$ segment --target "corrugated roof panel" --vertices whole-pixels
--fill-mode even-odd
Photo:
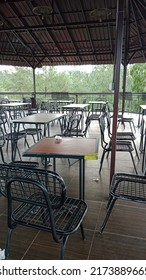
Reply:
[[[78,1],[74,0],[46,0],[24,1],[10,1],[0,0],[0,38],[1,64],[11,63],[11,65],[33,66],[41,64],[51,65],[64,64],[92,64],[113,63],[113,59],[115,47],[117,0],[109,0],[105,1],[101,0],[82,0]],[[124,20],[124,27],[127,22],[129,25],[129,40],[127,46],[128,59],[130,63],[146,61],[145,53],[146,39],[146,25],[145,21],[146,1],[144,0],[139,1],[131,0],[129,3],[129,14],[126,22]],[[40,11],[45,11],[45,14],[36,14],[33,9],[39,6]],[[124,53],[126,38],[125,32],[126,28],[124,28],[123,60],[124,58]],[[124,7],[124,19],[126,19],[126,4]],[[53,11],[50,12],[50,6]]]

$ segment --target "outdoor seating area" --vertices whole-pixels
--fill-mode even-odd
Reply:
[[[9,150],[6,149],[6,142],[2,142],[2,136],[4,132],[0,135],[1,143],[1,149],[3,157],[0,162],[10,163],[7,168],[2,165],[4,174],[9,174],[8,178],[12,179],[8,183],[8,187],[12,193],[7,196],[5,192],[5,175],[0,171],[1,183],[0,210],[1,208],[0,221],[2,228],[0,238],[0,248],[5,248],[7,239],[11,238],[9,253],[9,247],[7,244],[6,257],[10,259],[54,259],[63,258],[67,260],[74,259],[86,260],[89,259],[145,259],[146,255],[146,242],[144,226],[146,208],[144,203],[140,204],[135,198],[135,203],[118,199],[102,234],[101,233],[101,228],[106,215],[110,191],[110,155],[102,162],[102,170],[100,173],[100,161],[102,157],[100,122],[96,120],[89,121],[89,117],[91,112],[90,110],[84,113],[83,124],[86,129],[85,135],[79,135],[75,132],[80,132],[81,120],[75,123],[74,129],[75,135],[70,134],[62,135],[63,129],[61,130],[63,123],[58,122],[58,117],[61,118],[66,114],[46,113],[39,113],[39,127],[42,133],[40,140],[36,138],[35,144],[31,135],[27,135],[27,140],[29,144],[29,148],[24,144],[24,140],[20,139],[17,144],[23,161],[20,161],[19,154],[14,152],[15,156],[15,160],[12,164],[12,155],[11,150],[13,146],[9,144]],[[42,180],[42,176],[39,170],[44,174],[49,171],[51,176],[53,169],[59,175],[65,188],[66,196],[79,201],[84,201],[85,211],[80,220],[78,226],[83,223],[84,232],[78,228],[69,237],[67,244],[65,240],[60,254],[60,245],[54,242],[52,235],[45,230],[43,224],[40,225],[40,219],[37,215],[42,215],[44,223],[47,216],[43,210],[39,210],[44,206],[39,199],[35,207],[35,199],[37,191],[28,195],[30,191],[30,186],[34,184],[32,189],[43,188],[38,185]],[[136,170],[135,170],[130,157],[125,152],[117,153],[116,158],[115,173],[133,174],[133,177],[143,176],[142,164],[143,160],[143,153],[139,149],[141,134],[141,129],[137,127],[138,115],[127,114],[126,117],[132,117],[133,119],[136,131],[135,136],[135,143],[137,150],[133,149],[133,158]],[[26,195],[27,192],[27,197],[35,197],[30,203],[30,217],[25,216],[22,206],[14,208],[13,220],[9,223],[10,229],[14,222],[17,225],[11,237],[11,228],[7,238],[8,227],[7,222],[7,198],[11,206],[11,197],[17,205],[19,199],[16,195]],[[24,125],[26,117],[27,124],[34,123],[38,119],[36,114],[16,119],[13,123]],[[119,133],[126,132],[131,133],[131,129],[126,122],[125,129],[120,122],[118,128]],[[105,120],[106,140],[109,133],[107,123],[108,118],[102,110]],[[28,220],[35,222],[35,218],[39,225],[28,226]],[[49,116],[48,122],[51,121],[51,125],[45,125],[48,121],[43,119],[44,114]],[[25,197],[19,200],[20,205],[25,203]],[[61,135],[62,140],[55,138],[55,135]],[[25,169],[29,173],[28,177],[24,174]],[[24,226],[23,214],[26,222],[27,226]],[[8,213],[12,218],[12,214],[9,209]],[[4,123],[7,129],[10,125]],[[21,190],[16,190],[17,184]],[[39,182],[35,180],[37,174]],[[33,208],[38,206],[39,211]],[[50,142],[45,145],[45,140]],[[48,135],[48,131],[51,138],[49,140]],[[15,175],[15,181],[11,178]],[[17,183],[21,180],[21,184]],[[58,199],[55,203],[59,203]]]
[[[146,44],[145,27],[146,0],[134,0],[126,1],[114,0],[110,1],[40,0],[30,1],[8,0],[2,0],[0,4],[1,54],[0,69],[1,73],[0,88],[0,211],[0,259],[14,260],[103,260],[102,266],[94,269],[106,268],[110,267],[105,260],[138,260],[146,261],[146,236],[145,231],[146,203],[146,92],[145,82],[146,64],[145,48]],[[135,271],[135,263],[126,262],[127,267]],[[120,263],[114,270],[116,276],[120,269]],[[100,273],[93,272],[89,275],[107,275]],[[123,277],[123,267],[123,263],[120,271]],[[64,275],[59,273],[60,280]],[[112,262],[112,270],[116,263]],[[141,268],[137,271],[141,274]],[[85,267],[84,272],[88,271]],[[33,266],[31,261],[29,265]]]

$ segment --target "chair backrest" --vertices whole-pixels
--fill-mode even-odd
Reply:
[[[0,148],[2,148],[5,144],[5,136],[4,131],[1,125],[0,126]]]
[[[53,99],[60,100],[69,100],[69,93],[67,92],[52,92],[51,95],[52,100]]]
[[[54,240],[59,243],[60,239],[60,234],[58,234],[55,225],[57,218],[58,209],[62,208],[66,197],[66,189],[65,184],[61,176],[56,173],[51,171],[47,171],[40,169],[35,169],[31,170],[28,168],[14,167],[16,166],[5,164],[0,164],[0,190],[1,194],[8,198],[8,224],[9,228],[14,228],[18,224],[43,230],[51,232]],[[62,225],[63,223],[63,217],[62,219]]]
[[[4,98],[0,101],[1,104],[8,104],[9,103],[9,99],[6,97]]]
[[[105,115],[102,114],[99,118],[98,121],[99,121],[99,125],[101,137],[101,145],[103,149],[108,145],[108,142],[105,141],[105,130],[106,128]]]
[[[26,190],[28,189],[28,193],[30,190],[29,191],[29,186],[24,188],[23,180],[25,179],[25,185],[27,185],[27,180],[32,180],[36,183],[37,183],[41,184],[42,188],[46,189],[51,199],[51,206],[52,208],[56,208],[61,207],[59,206],[63,204],[66,194],[66,189],[65,184],[61,176],[54,172],[41,169],[32,169],[22,166],[24,167],[19,167],[12,164],[0,164],[0,193],[5,196],[7,196],[7,194],[6,185],[9,180],[13,178],[17,179],[21,179],[21,186],[15,186],[15,193],[16,191],[15,197],[12,198],[15,200],[20,200],[20,201],[29,197]],[[17,193],[17,189],[18,187],[19,191]],[[55,200],[52,199],[55,197]]]
[[[103,105],[101,109],[102,110],[98,112],[99,114],[99,118],[100,116],[101,115],[105,116],[106,115],[107,107],[107,103]]]
[[[105,116],[106,118],[107,124],[108,134],[110,138],[112,136],[111,131],[111,117],[110,112],[107,108]]]
[[[69,117],[67,121],[66,127],[64,131],[63,136],[72,136],[72,132],[74,132],[76,136],[78,136],[79,128],[82,117],[82,114],[74,114],[70,116]]]

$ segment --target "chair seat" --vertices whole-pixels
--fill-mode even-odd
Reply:
[[[116,140],[117,138],[117,140],[119,139],[122,140],[120,139],[127,140],[132,140],[130,139],[135,140],[136,140],[136,138],[133,132],[131,131],[127,131],[129,132],[117,132]]]
[[[121,117],[120,120],[124,122],[130,122],[135,120],[131,117]]]
[[[118,118],[118,123],[121,123],[125,128],[125,123],[129,123],[132,133],[134,129],[134,132],[136,132],[136,131],[134,123],[134,119],[131,117],[126,117],[120,116],[122,117]]]
[[[113,175],[112,182],[111,181],[109,200],[107,206],[107,212],[100,228],[100,233],[102,233],[107,223],[113,208],[117,199],[125,200],[135,202],[145,203],[146,205],[146,177],[144,176],[137,175],[124,173],[117,173]]]
[[[115,175],[111,190],[111,193],[122,199],[126,199],[134,201],[145,201],[146,203],[146,178],[142,176],[138,176],[131,174],[116,173]]]
[[[90,115],[89,118],[91,120],[98,120],[101,114],[94,113]]]
[[[40,128],[36,129],[38,128],[26,128],[25,130],[27,135],[36,135],[38,133],[42,133],[42,129]]]
[[[12,140],[10,139],[14,140],[18,140],[22,138],[26,137],[26,133],[23,129],[22,131],[19,131],[19,133],[13,133],[15,132],[9,133],[8,132],[5,136],[5,139],[8,140]]]
[[[123,151],[128,152],[132,152],[134,149],[130,141],[125,141],[121,140],[123,141],[116,141],[116,151],[122,151],[125,152]],[[110,142],[108,147],[105,149],[109,149],[110,152],[112,147],[112,142]]]
[[[20,224],[27,226],[27,227],[32,226],[35,228],[47,231],[52,231],[49,215],[44,198],[40,194],[36,194],[36,204],[34,205],[30,205],[30,203],[22,203],[13,213],[13,220]],[[65,230],[66,234],[66,235],[70,234],[75,231],[77,226],[78,226],[80,220],[84,215],[86,211],[87,206],[86,205],[83,201],[71,198],[66,198],[62,207],[53,210],[55,225],[57,233],[60,234],[64,232]],[[57,201],[57,197],[53,195],[52,199],[54,198],[55,200],[55,204]],[[33,194],[33,196],[33,201],[35,198]],[[60,201],[60,197],[59,196],[58,201]],[[72,207],[69,206],[72,205]],[[38,206],[37,204],[38,201]]]
[[[37,162],[23,161],[12,161],[14,162],[10,162],[9,164],[20,167],[24,167],[25,169],[25,167],[30,168],[35,168],[39,166],[39,163]]]

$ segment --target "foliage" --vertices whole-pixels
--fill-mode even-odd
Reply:
[[[59,72],[56,67],[43,67],[40,69],[36,69],[35,73],[36,79],[36,92],[62,92],[93,93],[91,92],[103,93],[110,92],[109,85],[113,79],[113,65],[97,65],[93,67],[91,72],[87,72],[86,70],[87,66],[85,65],[83,70],[85,71],[80,71],[73,67],[73,71],[68,71]],[[0,92],[34,92],[33,77],[33,72],[31,68],[14,67],[14,71],[0,71]],[[146,90],[146,64],[138,64],[127,67],[127,76],[126,91],[142,92]],[[122,82],[123,70],[121,67],[120,90],[122,92]]]
[[[132,84],[132,91],[135,92],[142,92],[146,91],[146,64],[136,64],[131,68],[130,75],[131,73],[133,83]]]
[[[94,67],[92,72],[88,73],[89,72],[83,71],[75,70],[67,72],[67,71],[62,72],[58,72],[56,67],[44,67],[40,69],[37,69],[36,74],[36,91],[39,92],[65,91],[72,92],[90,92],[88,93],[97,92],[109,92],[109,84],[112,80],[113,70],[113,65],[99,65]],[[1,72],[0,85],[0,91],[13,92],[33,92],[33,72],[31,68],[27,68],[15,67],[15,71],[10,71],[12,72],[7,71]],[[86,68],[86,64],[84,67]]]

